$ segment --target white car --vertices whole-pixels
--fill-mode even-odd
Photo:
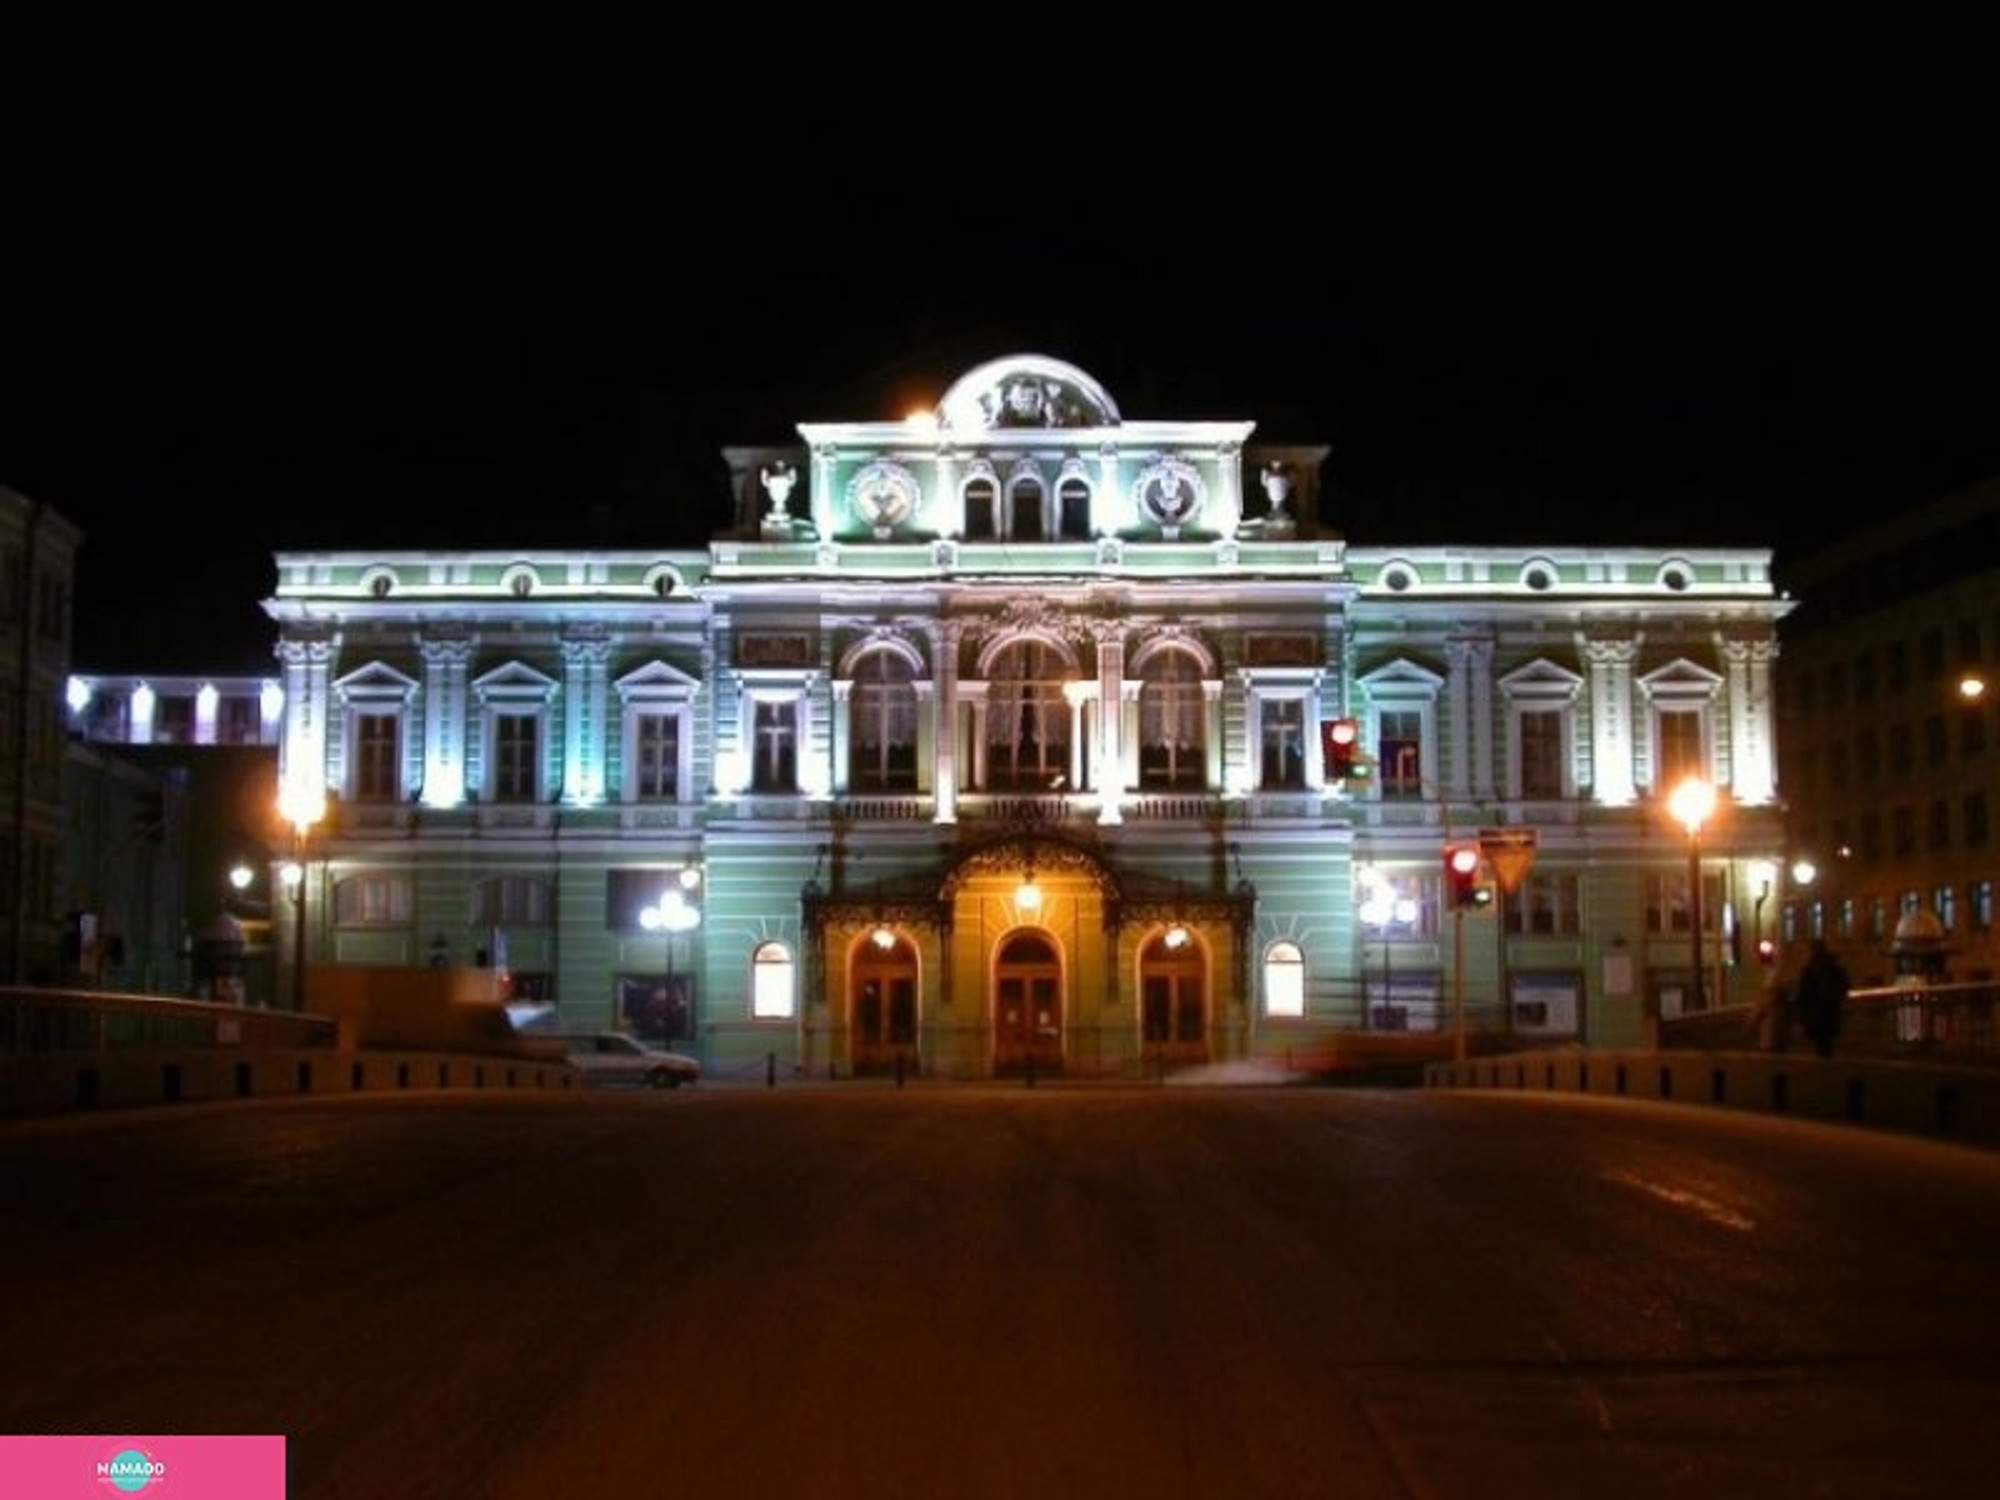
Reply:
[[[587,1085],[602,1086],[626,1085],[655,1088],[674,1088],[699,1081],[702,1066],[697,1058],[653,1047],[617,1031],[567,1036],[568,1060],[583,1073]]]

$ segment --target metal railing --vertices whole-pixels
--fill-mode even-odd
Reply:
[[[1834,1055],[1910,1061],[2000,1066],[2000,982],[1980,981],[1861,988],[1850,991]],[[1695,1013],[1662,1022],[1662,1047],[1685,1050],[1811,1050],[1794,1006],[1790,1008],[1783,1038],[1768,1023],[1761,1005],[1739,1005]]]

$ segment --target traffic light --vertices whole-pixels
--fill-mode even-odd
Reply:
[[[1446,846],[1444,852],[1444,865],[1451,906],[1455,908],[1484,905],[1489,898],[1487,890],[1478,880],[1482,856],[1478,843],[1454,843]]]
[[[1774,939],[1768,938],[1760,938],[1756,945],[1758,960],[1760,964],[1768,966],[1776,963],[1777,945]]]
[[[1345,781],[1364,777],[1367,773],[1360,751],[1360,723],[1352,718],[1341,718],[1325,722],[1322,727],[1323,749],[1327,778]]]

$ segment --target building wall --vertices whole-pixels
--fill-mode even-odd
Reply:
[[[346,963],[503,962],[577,1024],[645,1022],[646,997],[692,987],[695,1046],[712,1068],[838,1070],[903,1050],[860,1037],[851,965],[876,925],[891,928],[919,977],[911,1066],[973,1076],[1006,1064],[1007,1024],[996,960],[1010,932],[1045,933],[1062,977],[1060,1068],[1114,1075],[1172,1062],[1305,1053],[1368,1025],[1631,1046],[1661,1007],[1689,1003],[1688,869],[1697,856],[1710,897],[1700,955],[1708,1004],[1749,999],[1760,976],[1721,926],[1747,909],[1747,870],[1782,851],[1769,680],[1782,601],[1760,550],[1351,547],[1317,509],[1324,449],[1249,447],[1252,424],[1133,422],[1081,371],[1032,356],[975,370],[940,405],[938,426],[804,424],[800,451],[732,450],[742,526],[699,552],[284,553],[272,602],[284,686],[281,780],[330,800],[309,836],[308,950]],[[1453,909],[1441,870],[1447,843],[1531,838],[1534,862],[1516,900]],[[1723,794],[1697,845],[1665,815],[1667,753],[1687,753]],[[855,753],[879,690],[914,764],[902,785],[866,786]],[[698,869],[700,926],[672,936],[641,926],[647,892]],[[775,944],[792,958],[797,987],[789,1015],[752,1015],[755,958]],[[1343,781],[1321,759],[1320,725],[1339,716],[1361,724],[1370,774]],[[1274,1014],[1265,963],[1278,943],[1303,957],[1303,1014]],[[991,497],[1037,488],[1076,499],[1005,535]],[[1556,784],[1524,785],[1522,735],[1561,724]],[[643,796],[644,744],[672,720],[673,794]],[[1200,975],[1199,1034],[1152,1035],[1163,995],[1190,993]],[[1171,740],[1192,756],[1185,784],[1149,787],[1139,770]],[[1184,924],[1200,963],[1148,958],[1149,942]],[[1409,919],[1378,921],[1363,879],[1398,896]],[[1193,676],[1171,691],[1143,679],[1177,652]],[[393,785],[362,783],[392,735]],[[1046,901],[1031,913],[1014,894],[1031,867]],[[1153,713],[1165,691],[1184,694],[1183,713]],[[868,679],[869,654],[908,687]]]
[[[1784,926],[1797,939],[1820,935],[1839,953],[1857,983],[1888,983],[1898,974],[1895,927],[1912,912],[1935,916],[1948,973],[1963,979],[1990,979],[2000,964],[1994,933],[1995,886],[2000,867],[2000,595],[2000,478],[1973,486],[1863,531],[1839,546],[1808,554],[1786,568],[1783,581],[1802,603],[1786,632],[1781,773],[1788,818],[1787,861],[1803,857],[1817,868],[1810,886],[1787,882],[1782,906]],[[1984,696],[1967,700],[1959,691],[1967,678],[1985,682]]]

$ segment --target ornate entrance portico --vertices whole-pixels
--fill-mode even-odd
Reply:
[[[838,1076],[917,1072],[934,1076],[1117,1076],[1209,1061],[1228,1054],[1233,1034],[1228,1007],[1243,994],[1242,956],[1255,896],[1246,884],[1229,894],[1187,893],[1183,885],[1118,870],[1088,838],[1041,828],[976,838],[950,856],[941,876],[886,878],[866,889],[827,893],[808,885],[803,902],[814,959],[807,982],[806,1066]]]

